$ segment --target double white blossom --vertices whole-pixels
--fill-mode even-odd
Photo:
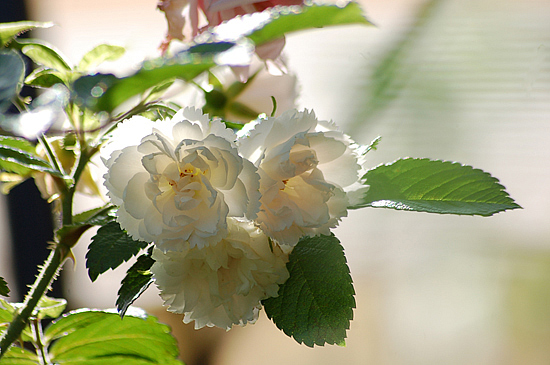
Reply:
[[[338,130],[332,122],[318,121],[313,112],[291,110],[276,118],[270,118],[249,126],[241,131],[238,143],[241,154],[259,168],[260,178],[261,207],[256,221],[264,232],[281,244],[295,245],[302,236],[328,235],[331,228],[335,228],[342,217],[346,216],[349,200],[346,192],[357,185],[361,168],[356,145],[350,138]]]
[[[198,109],[186,108],[177,113],[171,120],[151,121],[143,117],[134,117],[121,124],[111,138],[112,142],[104,151],[111,154],[105,162],[109,172],[105,175],[105,185],[109,190],[108,194],[114,204],[119,206],[117,219],[120,224],[133,238],[154,243],[162,250],[182,250],[188,245],[201,248],[215,244],[227,234],[226,216],[254,218],[258,207],[258,176],[254,166],[239,155],[234,143],[235,134],[219,121],[212,121]]]
[[[206,326],[215,326],[229,330],[234,325],[242,325],[255,322],[258,317],[262,299],[277,296],[278,288],[290,276],[285,266],[289,256],[277,245],[269,243],[268,237],[250,222],[228,218],[228,235],[216,245],[200,249],[188,247],[179,252],[171,251],[164,253],[156,248],[153,254],[155,262],[151,269],[165,304],[171,312],[184,313],[183,322],[188,323],[194,320],[196,329]]]

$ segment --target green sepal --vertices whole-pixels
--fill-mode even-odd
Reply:
[[[286,334],[292,337],[299,343],[303,343],[308,346],[331,344],[345,345],[346,332],[353,317],[353,310],[355,306],[355,293],[343,249],[336,237],[333,235],[302,238],[294,248],[286,265],[291,277],[279,287],[278,296],[262,301],[267,315]]]

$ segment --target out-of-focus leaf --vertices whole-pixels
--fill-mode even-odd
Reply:
[[[58,318],[62,314],[65,309],[67,305],[67,300],[63,299],[52,298],[44,296],[39,301],[35,309],[35,316],[40,320],[47,318],[53,319]]]
[[[10,105],[12,98],[18,94],[20,89],[21,88],[25,73],[25,66],[23,60],[15,51],[9,50],[2,50],[0,53],[0,113],[4,113]]]
[[[99,275],[110,269],[114,269],[137,254],[142,249],[149,245],[145,242],[133,240],[120,226],[117,222],[111,222],[98,229],[90,244],[86,256],[86,265],[91,280],[95,281]]]
[[[2,358],[2,365],[40,365],[41,363],[38,357],[35,353],[19,347],[11,346]]]
[[[21,21],[19,22],[13,22],[0,24],[0,45],[4,46],[10,42],[13,39],[21,34],[36,28],[48,28],[54,25],[50,22]]]
[[[273,9],[270,14],[270,19],[266,21],[262,27],[254,31],[248,36],[257,46],[282,37],[288,33],[303,30],[330,26],[356,24],[373,25],[365,17],[361,8],[356,2],[350,2],[343,6],[327,4],[315,4],[302,7],[293,6],[291,7],[284,7],[279,10]]]
[[[45,330],[44,337],[47,342],[56,339],[49,351],[52,363],[65,364],[119,364],[132,365],[161,364],[165,365],[182,364],[177,360],[178,352],[177,343],[170,334],[168,326],[158,323],[155,317],[138,318],[127,315],[122,321],[117,314],[102,311],[86,310],[72,312],[55,321]]]
[[[7,283],[4,278],[0,277],[0,295],[8,297],[10,291],[8,286]]]
[[[362,203],[350,208],[372,207],[446,214],[471,215],[489,216],[505,210],[521,208],[508,194],[498,180],[482,170],[452,162],[436,160],[407,158],[398,160],[389,164],[379,166],[367,172],[363,177],[369,187]]]
[[[23,53],[30,58],[37,64],[45,67],[54,69],[62,72],[67,71],[71,71],[71,68],[68,63],[56,48],[46,42],[39,40],[33,39],[31,40],[19,40],[18,43],[20,46]]]
[[[125,48],[120,46],[106,44],[102,44],[97,46],[85,54],[79,64],[78,69],[82,71],[87,71],[106,61],[114,61],[120,58],[125,52]]]
[[[122,281],[121,286],[118,292],[118,297],[116,302],[117,310],[122,318],[125,314],[128,308],[150,285],[153,281],[152,274],[149,270],[155,261],[151,258],[151,251],[148,254],[139,256],[135,264],[130,267],[127,272],[125,277]]]
[[[353,308],[355,308],[355,293],[342,247],[335,235],[302,238],[294,248],[290,256],[287,265],[290,275],[289,279],[279,287],[278,296],[262,301],[267,315],[286,334],[293,337],[298,343],[303,343],[308,346],[331,344],[345,345],[346,332],[353,317]]]
[[[36,69],[29,75],[25,79],[25,84],[36,87],[45,88],[49,88],[56,84],[60,83],[64,83],[63,76],[60,72],[50,69]]]

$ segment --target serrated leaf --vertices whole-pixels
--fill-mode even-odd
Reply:
[[[57,49],[53,46],[43,41],[34,39],[32,40],[19,40],[18,43],[21,47],[21,51],[27,56],[33,60],[36,64],[62,72],[71,71],[71,68],[67,62]]]
[[[118,297],[116,302],[117,310],[122,318],[125,314],[128,308],[150,285],[154,281],[151,272],[149,271],[155,261],[151,258],[151,253],[139,256],[135,264],[129,268],[124,279],[122,280],[120,288],[118,292]]]
[[[6,136],[0,136],[0,146],[4,146],[13,148],[30,153],[30,154],[34,154],[35,147],[27,140],[22,138]],[[23,176],[28,174],[31,170],[28,168],[16,163],[7,161],[0,158],[0,170],[12,172]]]
[[[12,98],[18,94],[25,75],[25,65],[21,57],[17,52],[10,50],[1,50],[0,55],[0,113],[4,113],[8,108],[11,102]]]
[[[296,7],[281,8],[281,10],[271,10],[271,18],[265,25],[251,33],[248,38],[252,40],[257,46],[282,37],[286,34],[292,32],[309,29],[330,26],[355,24],[372,25],[365,17],[359,5],[355,2],[350,2],[343,6],[324,4],[314,4],[300,8]]]
[[[0,45],[4,46],[10,42],[13,39],[21,34],[36,28],[48,28],[54,25],[50,22],[19,21],[21,22],[13,22],[0,24]]]
[[[436,160],[407,158],[398,160],[389,164],[379,166],[365,173],[366,184],[370,186],[364,197],[363,202],[350,208],[377,207],[444,214],[473,215],[489,216],[502,211],[520,208],[508,194],[498,180],[482,170],[454,162]]]
[[[114,61],[121,57],[125,52],[125,48],[120,46],[106,44],[102,44],[97,46],[85,54],[78,65],[78,69],[84,71],[88,70],[106,61]]]
[[[9,172],[22,173],[26,172],[26,169],[49,173],[56,176],[63,177],[60,173],[52,168],[52,167],[48,162],[29,152],[20,149],[14,146],[3,144],[0,140],[0,168]]]
[[[38,357],[35,353],[25,349],[15,346],[11,346],[2,358],[2,365],[37,365],[41,364],[41,363]]]
[[[117,222],[111,222],[98,229],[90,244],[86,256],[86,265],[91,280],[95,281],[99,275],[110,269],[114,269],[137,254],[142,249],[149,245],[145,242],[133,240],[120,226]]]
[[[342,246],[334,235],[328,236],[307,237],[300,240],[291,253],[287,265],[290,275],[289,279],[280,286],[278,296],[262,301],[267,315],[286,334],[293,337],[298,343],[303,343],[308,346],[331,344],[344,345],[346,336],[346,332],[353,317],[353,308],[355,308],[354,290]]]
[[[10,291],[8,286],[7,283],[4,278],[0,277],[0,295],[7,297],[9,296],[9,293]]]
[[[114,211],[115,207],[109,204],[96,208],[78,214],[73,217],[73,223],[75,224],[98,225],[104,225],[115,220]]]
[[[122,321],[117,314],[103,311],[81,310],[66,315],[53,323],[45,330],[44,337],[46,341],[56,340],[49,350],[52,363],[69,364],[123,364],[127,365],[156,364],[182,364],[177,360],[178,350],[176,341],[170,334],[168,325],[160,324],[154,317],[149,316],[145,319],[127,316]]]

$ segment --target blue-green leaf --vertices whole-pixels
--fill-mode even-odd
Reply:
[[[25,66],[23,61],[17,52],[10,50],[2,50],[0,53],[0,113],[4,113],[9,108],[12,98],[16,96],[21,88],[25,73]]]
[[[345,345],[346,332],[353,317],[353,308],[355,308],[354,290],[342,246],[337,238],[332,235],[302,238],[294,248],[290,256],[287,265],[290,275],[289,279],[281,285],[277,297],[267,299],[262,302],[267,315],[286,334],[293,337],[298,343],[303,343],[308,346],[331,344]]]
[[[398,160],[392,163],[376,167],[365,174],[366,184],[370,186],[361,203],[349,208],[373,207],[446,214],[471,215],[489,216],[505,210],[521,208],[508,194],[496,178],[481,170],[454,162],[436,160],[407,158]]]

